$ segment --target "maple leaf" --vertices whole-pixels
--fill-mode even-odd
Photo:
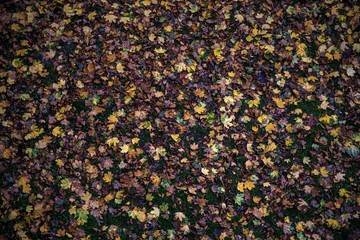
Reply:
[[[25,177],[21,177],[18,181],[17,184],[22,187],[22,192],[25,193],[30,193],[31,189],[30,185],[28,184],[30,181],[30,179],[24,176]]]
[[[183,234],[188,234],[190,231],[189,225],[187,224],[183,224],[180,229],[185,233]]]
[[[251,108],[258,107],[260,104],[260,99],[258,98],[254,98],[256,99],[250,100],[248,102],[248,106]]]
[[[183,221],[186,217],[184,213],[180,212],[176,212],[174,218],[180,220],[178,221]]]
[[[334,179],[336,180],[334,182],[344,181],[345,179],[344,178],[346,174],[339,172],[335,175]]]
[[[60,136],[64,136],[64,135],[63,131],[61,127],[58,126],[56,127],[52,130],[52,134],[56,137]]]
[[[146,220],[146,215],[144,211],[139,210],[136,208],[129,213],[130,217],[135,218],[136,218],[141,222],[145,222]]]
[[[253,200],[253,202],[257,204],[258,203],[261,201],[261,197],[254,196],[252,200]]]
[[[263,124],[263,123],[267,122],[267,121],[269,118],[269,116],[264,114],[260,116],[257,118],[257,119],[259,123]]]
[[[111,123],[117,123],[118,121],[117,115],[118,114],[114,113],[112,114],[108,117],[108,121]]]
[[[276,125],[273,123],[271,122],[267,124],[265,128],[267,132],[271,133],[276,130]]]
[[[88,211],[81,209],[83,208],[78,208],[76,211],[75,217],[76,215],[77,223],[78,225],[82,225],[86,223],[88,219]]]
[[[242,193],[238,193],[235,198],[235,202],[237,205],[241,205],[245,200],[244,199],[244,194]]]
[[[152,215],[157,218],[160,216],[160,209],[156,207],[153,207],[153,210],[149,213]]]
[[[343,188],[342,187],[339,191],[339,195],[340,197],[344,197],[348,198],[349,196],[349,194],[347,190]]]
[[[176,142],[180,142],[181,139],[179,134],[171,134],[171,138]]]
[[[115,23],[117,18],[118,17],[114,15],[113,12],[109,12],[108,14],[104,16],[105,20],[110,23]]]
[[[328,171],[326,170],[326,166],[325,168],[324,166],[320,168],[320,174],[324,177],[328,177]]]
[[[61,182],[60,186],[64,189],[70,189],[70,188],[72,184],[71,180],[70,182],[69,179],[65,178],[66,179],[62,179]]]
[[[163,54],[167,51],[161,47],[160,48],[156,48],[155,51],[155,52],[159,54]]]
[[[205,168],[201,168],[201,172],[205,175],[207,175],[205,176],[209,175],[209,170]]]
[[[129,149],[130,149],[128,144],[124,144],[120,147],[121,149],[121,153],[128,153]]]
[[[340,229],[341,227],[340,223],[335,219],[326,219],[326,222],[328,226],[334,229]]]
[[[167,32],[171,32],[173,29],[171,25],[167,25],[169,26],[164,27],[164,30]]]
[[[236,20],[237,21],[241,23],[244,21],[244,17],[240,14],[238,13],[234,16]]]
[[[199,105],[194,108],[195,112],[199,114],[201,114],[205,112],[206,108],[206,104],[202,102],[199,104]]]
[[[213,51],[214,54],[217,59],[218,57],[218,59],[222,57],[223,51],[219,48],[215,48]]]
[[[281,108],[285,108],[285,101],[281,100],[283,99],[277,98],[273,97],[275,98],[272,98],[272,99],[275,103],[277,106],[277,107]]]
[[[76,84],[77,87],[81,89],[84,88],[84,83],[83,85],[82,81],[78,80]]]
[[[58,167],[60,167],[60,168],[64,166],[64,164],[62,160],[60,159],[56,159],[55,161]]]
[[[105,172],[103,179],[106,183],[110,183],[111,182],[113,178],[113,174],[111,172],[107,172],[106,174]]]
[[[124,70],[124,65],[123,67],[122,63],[118,62],[120,63],[117,63],[116,68],[117,72],[122,73],[126,72]]]
[[[109,139],[106,141],[106,144],[109,146],[115,146],[120,143],[119,139],[116,137],[114,137]]]

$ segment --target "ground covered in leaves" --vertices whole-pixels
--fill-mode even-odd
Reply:
[[[323,239],[360,239],[359,151],[360,143],[359,106],[360,102],[359,81],[359,5],[357,1],[265,1],[255,4],[250,1],[187,1],[145,0],[117,2],[112,0],[80,1],[24,1],[1,2],[0,109],[1,239]]]

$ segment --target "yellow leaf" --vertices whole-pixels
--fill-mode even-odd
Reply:
[[[347,190],[343,188],[342,187],[339,191],[339,195],[340,197],[344,197],[348,198],[349,196],[349,194]]]
[[[132,141],[132,144],[136,144],[141,140],[138,138],[134,138],[130,141]]]
[[[253,37],[250,35],[249,34],[246,38],[247,41],[250,42],[253,40]]]
[[[197,106],[194,108],[194,109],[196,113],[201,114],[205,112],[206,108],[205,109],[206,105],[207,104],[201,104]]]
[[[261,198],[262,197],[258,197],[254,196],[253,198],[253,202],[256,203],[256,204],[260,202]]]
[[[173,29],[171,25],[167,25],[169,26],[164,27],[164,30],[167,32],[171,32]]]
[[[272,133],[276,128],[275,129],[276,125],[273,123],[271,122],[267,124],[265,128],[266,130],[266,132]]]
[[[64,166],[64,164],[62,160],[60,159],[56,159],[55,161],[58,167],[60,167],[60,168]]]
[[[152,33],[151,33],[148,38],[150,38],[148,39],[152,42],[155,40],[156,36]]]
[[[304,227],[303,222],[300,222],[296,224],[296,231],[299,232],[303,232],[305,230]]]
[[[327,219],[326,221],[328,226],[334,229],[340,229],[341,227],[340,223],[336,220],[334,219]]]
[[[92,11],[94,12],[89,13],[87,16],[89,20],[94,20],[97,13],[95,12],[97,11]]]
[[[25,177],[21,177],[18,181],[18,185],[22,187],[23,194],[24,193],[30,193],[31,189],[29,184],[28,183],[30,182],[29,178]]]
[[[150,178],[150,179],[152,182],[156,187],[159,186],[160,182],[161,182],[161,178],[156,174],[152,174]]]
[[[106,183],[110,183],[112,181],[113,175],[111,172],[107,172],[106,174],[105,172],[103,179]]]
[[[153,210],[149,213],[155,217],[159,217],[160,215],[160,209],[156,207],[153,207]]]
[[[175,215],[175,219],[179,219],[177,220],[181,221],[185,218],[187,217],[181,212],[176,212]]]
[[[116,55],[114,54],[107,54],[106,56],[108,61],[111,63],[113,63],[116,59]]]
[[[281,100],[283,99],[277,98],[273,97],[275,98],[272,98],[272,99],[275,103],[277,106],[277,107],[281,108],[285,108],[285,101]]]
[[[241,23],[244,21],[244,17],[240,14],[236,14],[235,17],[236,21],[240,22]]]
[[[76,84],[77,87],[81,89],[84,88],[84,85],[79,79]]]
[[[104,17],[106,21],[110,23],[115,22],[116,22],[117,16],[113,15],[112,12],[110,12],[106,15],[104,16],[106,17]]]
[[[127,153],[129,150],[129,145],[127,144],[125,144],[119,148],[121,148],[121,153]]]
[[[61,127],[58,126],[56,127],[52,130],[52,134],[56,137],[60,136],[64,136],[62,135],[64,134]]]
[[[201,171],[203,174],[207,176],[209,174],[209,170],[205,168],[202,168]]]
[[[64,189],[69,189],[71,187],[72,183],[73,182],[69,181],[66,177],[65,179],[61,180],[61,182],[60,186]]]
[[[317,176],[321,173],[316,169],[314,169],[313,171],[312,169],[312,174],[316,176]]]
[[[213,52],[216,58],[221,58],[222,56],[223,51],[219,48],[217,48],[213,50]]]
[[[271,142],[266,148],[266,152],[270,152],[274,151],[277,147],[277,145],[273,142]]]
[[[116,68],[117,72],[122,73],[124,73],[124,65],[123,67],[122,63],[119,62],[116,66]]]
[[[320,170],[320,174],[324,177],[328,177],[328,172],[325,167],[321,167]]]
[[[111,114],[108,118],[108,121],[111,123],[117,123],[118,121],[118,119],[116,113]]]
[[[228,72],[228,76],[230,77],[234,77],[235,75],[236,74],[232,71],[230,72]],[[236,91],[235,89],[234,91]]]
[[[256,107],[258,107],[260,103],[260,99],[258,98],[251,100],[248,102],[249,107],[251,108]]]
[[[115,146],[120,142],[118,138],[116,137],[114,137],[109,139],[106,141],[106,144],[109,146]]]
[[[180,135],[178,134],[171,134],[171,138],[176,142],[178,142],[182,139],[180,139]]]
[[[255,189],[255,183],[251,181],[246,181],[244,187],[251,191],[254,187]]]
[[[264,114],[262,115],[257,118],[258,122],[262,124],[268,120],[268,116]]]
[[[155,51],[155,52],[159,54],[163,54],[167,51],[161,47],[160,48],[156,48]]]
[[[145,0],[142,2],[144,6],[148,6],[151,5],[151,1],[149,0]]]

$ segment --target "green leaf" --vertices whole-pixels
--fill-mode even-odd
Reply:
[[[88,218],[88,212],[80,208],[78,210],[77,208],[76,215],[77,223],[80,225],[82,225],[87,222]]]
[[[348,154],[354,157],[355,157],[357,156],[359,152],[359,148],[357,146],[353,145],[351,145],[351,146],[346,149],[348,150],[346,150]]]
[[[242,193],[238,193],[240,194],[237,194],[235,198],[235,202],[237,205],[241,205],[244,201],[244,194]]]

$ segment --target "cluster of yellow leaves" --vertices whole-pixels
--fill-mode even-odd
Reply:
[[[237,190],[241,192],[244,192],[246,188],[247,189],[250,191],[254,188],[255,188],[255,182],[251,181],[247,181],[243,182],[238,182],[237,186]]]
[[[111,114],[108,118],[108,126],[107,124],[108,130],[113,130],[115,127],[118,121],[117,113],[115,112]]]
[[[44,132],[44,129],[42,128],[39,129],[39,127],[35,125],[32,125],[31,128],[31,132],[29,133],[25,136],[25,140],[28,140],[33,139],[37,137]]]
[[[25,193],[30,193],[31,189],[30,184],[29,186],[30,179],[24,176],[25,177],[22,177],[18,180],[17,185],[22,187],[22,192]]]
[[[129,212],[129,216],[134,219],[138,219],[141,222],[145,222],[146,220],[146,215],[145,211],[138,209],[140,208],[135,207],[132,211]]]
[[[126,104],[130,103],[133,97],[135,96],[136,90],[137,89],[136,86],[134,86],[130,87],[130,88],[126,90],[126,94],[127,93],[124,99],[125,100],[125,104]]]
[[[325,115],[319,118],[319,121],[325,124],[331,124],[332,122],[335,123],[337,122],[337,115],[333,115],[329,116],[330,115],[326,114]]]
[[[306,55],[306,51],[305,53],[307,46],[303,43],[299,43],[301,44],[297,45],[297,55],[300,56],[304,56]]]
[[[159,148],[158,146],[155,150],[155,154],[153,158],[153,159],[157,161],[160,160],[160,156],[164,157],[166,154],[167,153],[165,148],[161,146]]]
[[[326,222],[328,226],[334,229],[340,229],[341,227],[340,223],[336,220],[334,219],[326,219]]]
[[[326,168],[326,166],[325,168],[324,166],[320,168],[320,171],[316,169],[312,170],[312,174],[316,176],[320,174],[324,177],[328,177],[328,172]]]

